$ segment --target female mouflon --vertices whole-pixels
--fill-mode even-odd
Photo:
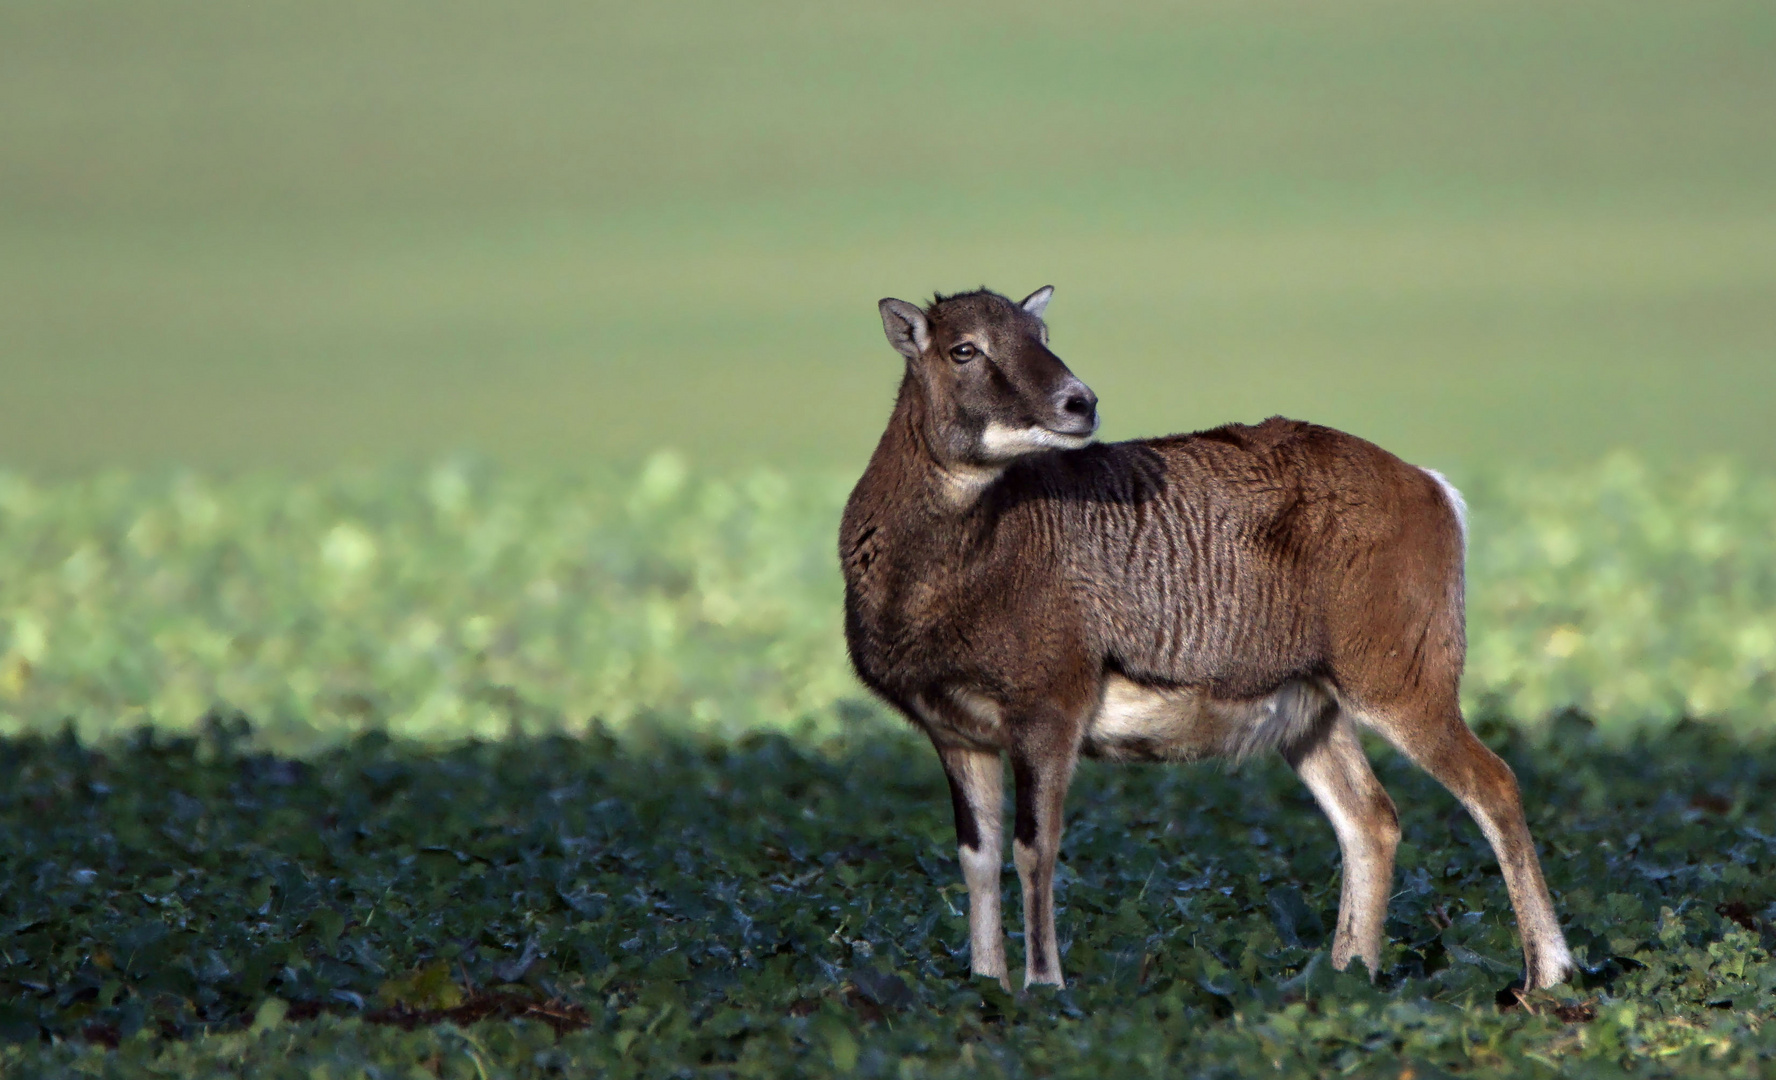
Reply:
[[[887,339],[907,362],[890,422],[846,507],[840,533],[849,653],[862,680],[931,737],[951,786],[961,865],[969,892],[973,971],[1009,982],[1000,918],[1001,754],[1009,755],[1016,791],[1013,851],[1023,893],[1026,983],[1062,983],[1051,899],[1064,799],[1077,757],[1179,761],[1280,750],[1332,822],[1343,854],[1342,897],[1331,959],[1342,970],[1354,956],[1376,971],[1399,831],[1394,806],[1359,748],[1357,724],[1378,732],[1461,800],[1495,849],[1518,920],[1531,989],[1560,983],[1572,968],[1509,768],[1469,732],[1457,693],[1464,660],[1465,504],[1445,480],[1347,433],[1286,419],[1112,445],[1094,444],[1096,397],[1049,349],[1042,315],[1053,289],[1041,288],[1019,304],[986,290],[935,299],[926,309],[890,298],[879,302]]]

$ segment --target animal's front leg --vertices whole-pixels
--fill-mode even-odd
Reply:
[[[1002,765],[998,753],[938,746],[938,752],[951,788],[960,860],[968,894],[972,973],[993,977],[1010,990],[1001,914],[1002,826]]]
[[[1070,741],[1066,746],[1043,745],[1014,748],[1011,755],[1016,791],[1014,854],[1022,888],[1026,955],[1026,986],[1041,984],[1064,985],[1057,945],[1053,897],[1053,879],[1062,832],[1064,801],[1078,751]]]

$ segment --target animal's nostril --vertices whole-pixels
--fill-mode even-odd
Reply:
[[[1089,398],[1083,394],[1074,393],[1065,400],[1063,407],[1065,411],[1071,414],[1083,417],[1091,414],[1095,403]]]

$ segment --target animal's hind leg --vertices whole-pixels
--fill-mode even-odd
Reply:
[[[1349,718],[1340,711],[1330,723],[1322,724],[1304,740],[1284,750],[1284,756],[1307,787],[1335,829],[1342,854],[1342,886],[1337,928],[1332,949],[1333,967],[1343,971],[1354,957],[1364,960],[1372,980],[1378,970],[1387,904],[1393,878],[1395,854],[1400,835],[1394,803],[1372,772]]]
[[[1526,959],[1525,985],[1533,990],[1564,982],[1574,966],[1556,916],[1522,807],[1518,784],[1510,767],[1475,737],[1463,719],[1452,690],[1443,700],[1427,708],[1409,708],[1396,704],[1381,708],[1360,708],[1359,716],[1458,798],[1485,834],[1498,859],[1516,915]]]

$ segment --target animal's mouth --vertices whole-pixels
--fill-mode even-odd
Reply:
[[[1099,425],[1098,417],[1094,413],[1091,417],[1070,424],[1058,426],[1045,424],[1042,429],[1053,436],[1063,439],[1076,440],[1082,445],[1093,437]]]
[[[1061,445],[1070,448],[1083,446],[1092,441],[1093,433],[1089,431],[1081,433],[1064,432],[1051,429],[1045,429],[1046,433]]]
[[[983,433],[980,444],[981,458],[986,461],[1005,462],[1025,454],[1048,450],[1071,450],[1083,447],[1091,442],[1097,423],[1091,422],[1058,427],[1041,424],[1015,427],[998,423],[989,424]]]
[[[1089,425],[1081,425],[1070,428],[1057,428],[1046,426],[1033,427],[1030,431],[1034,441],[1040,448],[1067,450],[1078,449],[1090,444],[1093,440],[1097,424],[1093,423]]]

